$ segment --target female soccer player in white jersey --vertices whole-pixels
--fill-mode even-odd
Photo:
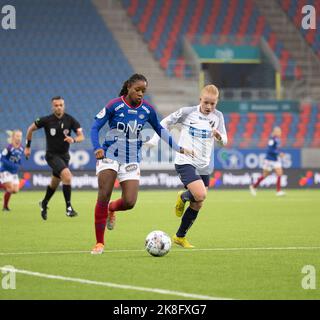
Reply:
[[[218,111],[216,108],[218,102],[219,94],[218,88],[213,85],[207,85],[202,89],[200,97],[200,104],[192,107],[184,107],[166,117],[161,121],[161,125],[169,130],[171,126],[180,123],[182,127],[180,136],[179,145],[194,151],[194,155],[176,154],[175,163],[175,167],[178,174],[187,191],[179,191],[175,209],[177,217],[182,217],[180,226],[177,232],[173,237],[173,241],[177,244],[185,248],[191,248],[193,247],[186,238],[186,234],[196,219],[206,197],[207,189],[209,185],[210,175],[213,169],[213,156],[214,140],[223,145],[227,145],[227,136],[222,112]],[[155,135],[146,144],[152,146],[156,145],[159,138]],[[188,200],[190,203],[189,207],[184,211],[185,205]]]

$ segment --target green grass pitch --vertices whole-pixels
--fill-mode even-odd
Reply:
[[[255,199],[246,191],[210,191],[197,220],[188,234],[188,240],[197,247],[191,250],[186,250],[174,245],[167,256],[159,258],[151,257],[144,249],[145,236],[152,230],[162,230],[173,236],[180,222],[173,212],[177,191],[140,191],[136,207],[131,211],[118,213],[116,229],[106,232],[106,252],[100,256],[92,256],[89,252],[94,244],[93,212],[97,192],[73,192],[73,205],[80,215],[73,219],[65,216],[62,192],[57,192],[49,205],[48,221],[41,221],[38,202],[45,192],[21,192],[11,198],[12,211],[8,213],[0,212],[0,267],[11,265],[20,270],[63,277],[50,279],[31,274],[16,273],[16,289],[4,290],[1,285],[4,275],[0,271],[0,299],[174,299],[191,299],[187,297],[168,293],[174,291],[195,295],[236,299],[320,299],[320,194],[319,190],[288,190],[286,197],[276,197],[274,191],[259,190]],[[305,276],[301,269],[306,265],[313,265],[316,271],[316,289],[302,289],[302,281]],[[163,293],[147,291],[150,289],[164,289]],[[86,283],[82,280],[96,281],[107,285],[100,285],[94,282]],[[83,279],[78,282],[70,281],[70,278]],[[119,197],[119,192],[114,192],[113,198]],[[136,287],[148,288],[137,291]],[[120,287],[116,285],[124,285],[130,287]]]

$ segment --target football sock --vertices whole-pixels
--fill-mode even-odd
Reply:
[[[182,192],[181,198],[184,202],[189,201],[196,202],[196,201],[193,196],[191,192],[189,190],[185,191],[183,194]]]
[[[65,200],[66,206],[67,208],[71,206],[71,201],[70,203],[71,197],[71,185],[66,185],[64,184],[62,188],[63,189],[63,193]]]
[[[114,201],[110,202],[109,209],[111,211],[123,211],[127,210],[127,207],[126,207],[123,199],[121,198],[119,199],[118,199]]]
[[[55,192],[56,190],[51,188],[50,186],[47,186],[46,194],[45,195],[45,199],[44,197],[43,202],[46,206],[47,205],[49,201]]]
[[[182,218],[180,226],[176,234],[178,238],[179,237],[185,237],[186,234],[188,230],[189,230],[196,219],[199,211],[197,211],[193,209],[189,206],[186,210]]]
[[[106,223],[108,212],[108,202],[104,202],[100,201],[97,200],[97,202],[95,208],[95,227],[96,239],[97,243],[103,243],[104,245],[104,236]]]
[[[8,205],[10,197],[11,197],[11,193],[7,192],[5,192],[4,197],[4,202],[3,206],[4,208],[8,208]]]
[[[263,179],[264,181],[264,177],[262,176],[260,177],[259,177],[255,184],[252,186],[255,188],[257,188],[261,182]]]
[[[281,191],[281,176],[278,176],[277,179],[277,192]]]

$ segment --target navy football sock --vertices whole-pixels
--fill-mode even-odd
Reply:
[[[188,230],[189,230],[196,219],[199,212],[193,209],[189,206],[186,210],[182,218],[180,226],[176,234],[179,237],[185,237],[186,234]]]
[[[43,204],[47,205],[49,201],[53,195],[55,193],[56,189],[52,189],[49,185],[47,188],[45,197],[43,201]]]
[[[62,187],[65,200],[66,206],[67,208],[71,206],[71,185],[65,185],[64,183],[63,187]]]

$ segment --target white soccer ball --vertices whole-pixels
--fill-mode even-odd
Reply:
[[[147,236],[145,242],[145,247],[148,253],[153,256],[160,257],[166,255],[169,251],[171,247],[171,240],[169,236],[164,232],[162,231],[151,231]]]

